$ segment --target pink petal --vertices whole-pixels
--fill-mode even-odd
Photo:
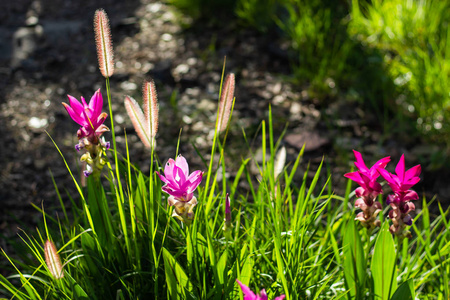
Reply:
[[[355,150],[353,150],[356,161],[354,164],[360,171],[365,172],[369,171],[366,165],[365,164],[363,159],[361,153]]]
[[[74,111],[72,107],[63,102],[62,104],[63,104],[65,108],[69,115],[72,119],[74,121],[78,124],[82,126],[86,125],[85,124],[85,122],[83,118],[78,114]]]
[[[395,169],[395,171],[400,181],[403,182],[405,175],[405,168],[404,155],[403,153]]]
[[[168,181],[170,180],[165,179],[167,178],[165,177],[158,172],[156,172],[159,177],[161,180],[162,181],[167,184],[171,183]]]
[[[363,184],[364,182],[361,177],[360,173],[358,172],[353,172],[349,173],[343,174],[345,175],[343,176],[354,181],[359,184]]]
[[[273,300],[281,300],[285,299],[286,296],[285,295],[281,295],[277,297]]]
[[[174,190],[170,188],[170,187],[166,185],[167,186],[162,187],[162,190],[168,194],[175,197],[179,199],[184,199],[187,201],[191,200],[190,199],[186,199],[188,196],[185,192],[178,190]]]
[[[250,290],[250,288],[245,285],[238,280],[236,278],[237,283],[239,284],[242,291],[244,295],[244,300],[257,300],[257,296]]]
[[[183,186],[191,192],[193,192],[198,186],[201,182],[202,180],[203,172],[199,170],[195,171],[188,177],[188,178],[186,182]]]
[[[258,299],[263,300],[268,300],[267,293],[266,294],[265,289],[262,289],[260,293],[260,297],[259,295]]]
[[[93,124],[94,126],[94,128],[96,128],[103,124],[108,115],[106,114],[108,113],[101,113],[96,120],[95,120]]]
[[[84,110],[83,105],[74,97],[70,95],[67,95],[69,99],[69,103],[72,108],[76,114],[81,115],[83,110]]]
[[[89,116],[86,112],[87,111],[83,111],[83,115],[86,123],[88,124],[84,125],[84,127],[90,131],[93,131],[94,129],[94,125],[93,120],[91,120]]]
[[[403,201],[418,200],[419,198],[418,194],[414,191],[412,190],[408,190],[406,194],[404,195],[402,199]]]
[[[394,184],[396,183],[391,173],[384,169],[378,169],[378,171],[383,178],[389,183],[387,184]]]
[[[89,107],[92,111],[93,117],[96,118],[100,115],[103,107],[103,100],[101,92],[100,94],[100,89],[98,89],[91,98],[89,103]]]
[[[404,191],[409,190],[409,189],[420,181],[420,178],[419,177],[415,177],[409,180],[410,181],[405,182],[401,185],[401,189]]]
[[[181,168],[177,166],[175,166],[174,169],[174,177],[178,184],[180,188],[186,183],[187,176],[185,174]]]
[[[166,164],[164,171],[164,174],[168,181],[169,180],[171,182],[175,182],[173,175],[173,171],[175,164],[175,162],[171,157]]]
[[[377,168],[377,169],[381,168],[385,168],[386,166],[390,161],[390,157],[389,156],[384,158],[383,158],[378,161],[374,164],[373,168]]]
[[[83,106],[83,110],[87,109],[85,108],[89,108],[89,107],[85,100],[83,96],[79,97],[81,98],[81,102]]]
[[[405,176],[405,181],[406,181],[412,178],[417,177],[420,175],[421,171],[421,166],[419,165],[417,165],[406,171]]]
[[[186,179],[189,175],[189,167],[187,162],[185,158],[181,155],[179,155],[176,159],[176,164],[183,172]]]

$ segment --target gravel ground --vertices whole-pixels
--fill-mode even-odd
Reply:
[[[58,145],[70,166],[76,171],[79,156],[74,149],[77,127],[71,120],[61,104],[67,94],[89,98],[100,87],[105,94],[104,79],[98,71],[92,22],[95,9],[103,7],[109,15],[114,43],[116,71],[111,79],[113,111],[119,150],[124,153],[124,132],[127,132],[132,160],[144,171],[148,170],[149,155],[136,136],[123,106],[124,95],[130,95],[141,102],[141,87],[144,80],[150,78],[155,79],[160,105],[160,127],[157,139],[159,159],[163,162],[174,156],[180,128],[182,128],[180,152],[187,156],[193,167],[203,168],[201,159],[195,154],[194,144],[207,159],[212,139],[223,60],[226,55],[226,71],[236,73],[236,103],[229,139],[228,158],[232,177],[233,163],[250,154],[243,144],[241,128],[245,128],[256,154],[260,138],[254,137],[271,104],[274,117],[274,130],[277,137],[288,123],[288,131],[283,141],[288,151],[288,161],[296,156],[301,145],[306,142],[307,152],[304,161],[312,161],[313,170],[325,155],[337,194],[346,186],[341,174],[348,172],[352,160],[351,149],[359,148],[372,162],[384,155],[391,155],[395,162],[402,153],[406,153],[409,166],[430,154],[434,146],[418,144],[415,140],[389,138],[380,143],[382,135],[374,117],[354,103],[335,95],[332,103],[326,106],[309,95],[304,87],[292,85],[286,78],[289,74],[287,44],[274,33],[263,34],[228,23],[222,27],[212,24],[192,24],[192,20],[181,16],[162,2],[146,0],[137,1],[87,0],[72,1],[60,0],[8,0],[0,4],[0,136],[2,147],[0,151],[0,247],[8,249],[7,239],[17,234],[19,227],[35,226],[42,216],[30,204],[40,206],[44,203],[46,211],[53,215],[59,205],[51,177],[52,173],[65,201],[67,192],[74,193],[74,186],[51,139]],[[437,194],[442,203],[449,202],[448,170],[438,171],[425,170],[424,179],[416,190],[430,197]],[[330,94],[336,94],[330,80]]]

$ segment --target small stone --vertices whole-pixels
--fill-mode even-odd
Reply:
[[[172,40],[172,35],[168,33],[166,33],[162,35],[161,38],[163,41],[167,42]]]
[[[114,117],[115,122],[117,122],[119,124],[123,124],[125,120],[125,119],[122,115],[118,114],[117,113]]]
[[[189,66],[186,64],[181,64],[179,65],[175,68],[173,72],[175,73],[173,74],[184,74],[188,73],[189,69]]]
[[[42,119],[35,117],[33,117],[29,120],[28,125],[31,127],[37,129],[43,128],[43,127],[47,126],[48,123],[47,119]]]
[[[184,115],[182,118],[183,122],[186,124],[191,124],[192,122],[192,117],[191,119],[188,115]]]
[[[137,84],[133,83],[134,82],[124,81],[126,82],[122,82],[120,86],[121,86],[122,89],[130,91],[138,89],[137,88]]]
[[[286,135],[285,140],[288,144],[300,150],[305,143],[305,151],[312,151],[317,150],[321,147],[326,145],[330,143],[330,139],[321,135],[316,132],[305,131],[300,133],[295,133]]]

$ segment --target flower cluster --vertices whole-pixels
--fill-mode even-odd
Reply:
[[[110,147],[110,143],[105,141],[104,137],[101,136],[104,132],[109,131],[108,127],[103,124],[108,115],[102,111],[103,103],[103,98],[99,88],[93,95],[88,105],[83,97],[81,97],[81,102],[76,99],[75,97],[68,95],[69,100],[69,104],[62,103],[72,119],[81,126],[77,133],[79,143],[74,147],[79,151],[84,148],[87,152],[82,155],[81,160],[87,163],[87,169],[83,172],[86,177],[93,173],[98,176],[106,162],[106,160],[102,157],[104,149],[108,149]]]
[[[385,168],[390,161],[390,157],[383,158],[374,164],[371,168],[367,168],[360,153],[354,150],[356,160],[355,164],[358,169],[358,171],[345,174],[344,176],[354,181],[361,186],[354,191],[358,198],[354,205],[362,210],[356,217],[365,227],[370,228],[381,225],[377,217],[382,208],[380,203],[375,200],[378,195],[382,193],[382,186],[376,181],[380,174],[386,181],[392,190],[393,194],[388,195],[386,202],[392,208],[388,214],[393,223],[390,229],[391,233],[403,238],[410,235],[409,231],[405,230],[407,225],[412,225],[413,218],[408,214],[415,210],[415,205],[409,201],[419,199],[418,194],[410,188],[421,180],[419,177],[421,170],[420,164],[406,171],[405,170],[404,154],[401,156],[400,160],[395,169],[395,174],[388,172]]]
[[[268,300],[268,297],[265,291],[265,289],[261,290],[260,294],[258,295],[254,293],[251,289],[238,280],[236,278],[236,280],[240,287],[244,295],[244,300]],[[285,297],[285,295],[282,295],[277,297],[273,300],[283,300]]]
[[[170,159],[166,164],[164,171],[164,176],[157,172],[158,175],[165,184],[162,188],[163,191],[170,195],[168,201],[169,206],[174,206],[173,216],[187,224],[190,224],[194,217],[193,209],[197,204],[197,200],[193,193],[202,180],[203,172],[199,170],[193,172],[189,175],[189,166],[186,160],[183,156],[179,155],[176,160]]]
[[[356,219],[360,221],[365,228],[373,228],[380,225],[380,221],[376,218],[381,210],[382,206],[376,199],[378,195],[382,193],[382,186],[376,181],[379,176],[378,169],[384,169],[390,160],[390,157],[386,157],[381,159],[377,162],[369,169],[365,164],[361,154],[357,151],[354,150],[354,154],[356,159],[355,166],[359,169],[355,172],[347,173],[344,176],[354,181],[361,186],[355,190],[355,193],[358,198],[354,205],[362,210],[357,216]]]
[[[410,236],[410,232],[405,229],[407,225],[411,226],[413,220],[409,213],[415,210],[415,205],[410,201],[419,199],[418,194],[414,191],[410,189],[411,187],[420,181],[421,166],[417,165],[406,171],[405,168],[404,155],[402,155],[395,169],[395,174],[390,173],[384,169],[379,171],[382,176],[391,188],[393,192],[393,194],[388,195],[386,203],[390,205],[392,209],[389,213],[389,216],[393,223],[390,228],[391,233],[404,237]]]

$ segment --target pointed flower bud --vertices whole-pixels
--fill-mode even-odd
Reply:
[[[234,96],[235,84],[235,74],[231,73],[227,75],[227,76],[223,85],[219,104],[218,119],[216,126],[217,132],[222,132],[226,129],[230,117],[233,100]]]
[[[143,86],[143,112],[136,101],[131,96],[126,96],[124,104],[127,112],[132,122],[136,132],[143,143],[147,148],[151,148],[155,146],[155,138],[158,128],[158,114],[159,110],[158,106],[156,88],[153,80],[145,82]]]
[[[94,28],[98,60],[101,73],[105,78],[113,76],[114,70],[114,62],[113,58],[114,54],[113,52],[111,35],[109,21],[108,17],[106,13],[103,9],[99,9],[95,11],[94,20]]]
[[[44,246],[45,259],[46,263],[46,264],[53,278],[58,279],[60,279],[65,276],[62,268],[60,257],[53,242],[49,240],[47,240]]]

